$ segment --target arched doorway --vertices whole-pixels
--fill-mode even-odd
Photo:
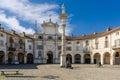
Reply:
[[[100,63],[100,54],[99,53],[95,53],[94,56],[94,64],[98,63],[99,61]]]
[[[91,60],[90,54],[85,54],[84,57],[84,63],[86,64],[90,64]]]
[[[49,51],[47,54],[47,62],[48,64],[52,64],[53,62],[53,55],[52,51]]]
[[[67,54],[66,57],[66,61],[70,61],[71,64],[72,62],[72,58],[71,54]]]
[[[109,54],[108,52],[104,54],[104,64],[110,64],[110,52]]]
[[[76,54],[74,57],[75,61],[75,63],[81,63],[81,58],[80,54]]]
[[[118,52],[116,52],[114,56],[115,56],[115,63],[116,65],[120,64],[120,53]]]
[[[14,53],[13,52],[9,52],[8,55],[8,64],[11,64],[14,59]]]
[[[28,53],[27,56],[27,64],[32,64],[33,62],[33,55],[30,53]]]
[[[0,51],[0,64],[4,64],[5,62],[5,57],[3,56],[5,56],[3,51]]]
[[[24,62],[24,54],[23,53],[19,53],[18,56],[18,60],[20,64],[23,64]]]

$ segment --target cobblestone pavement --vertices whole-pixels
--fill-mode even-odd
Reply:
[[[5,75],[1,76],[0,75],[0,80],[120,80],[120,65],[111,66],[109,65],[105,65],[100,68],[95,65],[87,64],[73,64],[73,69],[70,69],[60,68],[59,64],[39,65],[32,64],[30,65],[0,65],[0,69],[20,69],[20,74],[18,75],[14,75],[14,73],[6,73]]]

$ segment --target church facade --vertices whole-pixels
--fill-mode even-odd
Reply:
[[[60,63],[61,50],[62,46],[61,41],[62,43],[62,32],[61,34],[58,30],[59,26],[58,23],[53,23],[51,19],[47,22],[44,21],[41,25],[42,27],[42,31],[34,34],[26,34],[25,32],[21,33],[17,33],[13,30],[9,31],[5,30],[4,29],[1,24],[0,27],[0,64],[10,64],[14,61],[18,61],[21,64],[30,64],[34,63],[45,64],[55,64]],[[112,64],[110,65],[120,64],[120,27],[117,27],[113,29],[107,28],[106,31],[98,33],[94,33],[89,35],[75,36],[65,36],[65,50],[66,60],[72,62],[70,63],[83,64],[95,64],[99,62],[101,62],[101,64]]]

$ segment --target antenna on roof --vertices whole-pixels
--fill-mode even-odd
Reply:
[[[37,34],[37,20],[35,20],[35,34]]]

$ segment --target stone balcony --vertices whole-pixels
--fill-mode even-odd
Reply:
[[[115,50],[120,50],[120,45],[116,45],[112,46],[112,49]]]

